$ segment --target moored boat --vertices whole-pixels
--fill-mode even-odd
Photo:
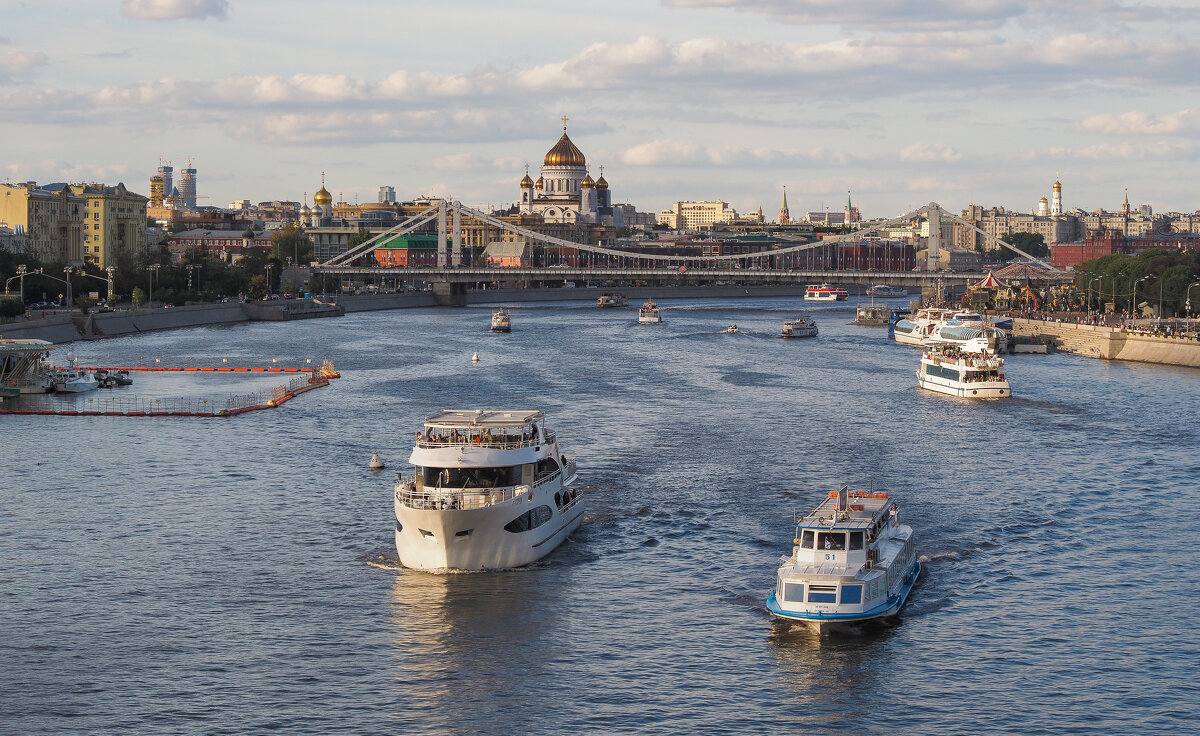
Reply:
[[[868,295],[875,298],[896,298],[908,296],[908,290],[903,287],[899,287],[888,285],[878,284],[870,287],[867,291]]]
[[[490,331],[498,333],[506,333],[511,332],[511,319],[507,310],[502,307],[492,313]]]
[[[810,515],[797,519],[791,554],[779,559],[775,589],[767,597],[767,608],[775,617],[801,623],[819,633],[895,614],[904,604],[920,572],[920,564],[915,555],[913,528],[899,523],[897,504],[883,492],[851,491],[845,486],[831,493]]]
[[[805,301],[844,301],[848,300],[848,293],[844,288],[838,287],[832,287],[828,284],[821,284],[819,285],[807,285],[804,297]]]
[[[82,393],[97,389],[100,383],[92,372],[87,371],[63,370],[55,372],[52,376],[52,390],[58,393]]]
[[[784,322],[782,330],[782,337],[787,338],[795,338],[814,337],[818,335],[818,328],[814,320],[810,317],[806,315],[799,315]]]
[[[1005,331],[981,322],[963,324],[943,323],[936,325],[923,344],[927,346],[938,345],[955,345],[967,352],[985,352],[992,355],[1006,352],[1008,345],[1008,336]]]
[[[628,303],[627,297],[621,294],[607,293],[603,293],[597,300],[597,307],[604,308],[625,307]]]
[[[639,310],[638,322],[641,324],[656,324],[662,322],[661,315],[658,306],[654,301],[648,299]]]
[[[924,351],[917,373],[918,384],[920,388],[962,398],[983,399],[1011,398],[1011,388],[1003,371],[1004,359],[984,352],[969,352],[954,345],[933,345]]]
[[[584,511],[583,495],[570,487],[576,478],[576,463],[561,452],[555,433],[545,427],[543,411],[444,410],[426,419],[409,459],[415,474],[399,479],[394,490],[395,540],[398,557],[403,566],[424,570],[476,570],[509,568],[528,564],[550,553],[580,524]]]
[[[736,334],[740,331],[736,324],[730,324],[725,331],[730,334]]]

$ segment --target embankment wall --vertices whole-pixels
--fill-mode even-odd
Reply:
[[[1200,368],[1200,340],[1193,338],[1157,336],[1139,333],[1131,333],[1112,327],[1020,319],[1014,319],[1013,333],[1019,336],[1039,336],[1053,339],[1056,347],[1060,351],[1105,359],[1131,361]]]

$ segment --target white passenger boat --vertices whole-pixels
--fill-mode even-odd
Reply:
[[[906,288],[880,284],[871,286],[867,291],[868,296],[875,298],[896,298],[908,296],[908,292]]]
[[[662,321],[659,309],[656,303],[652,300],[644,303],[639,310],[638,322],[641,324],[654,324],[661,323]]]
[[[881,492],[852,491],[845,487],[833,492],[810,514],[797,520],[791,555],[780,557],[775,588],[767,597],[767,607],[772,615],[802,623],[821,634],[835,628],[895,614],[902,607],[920,572],[920,564],[915,555],[912,528],[899,523],[897,505]]]
[[[625,307],[628,303],[627,297],[621,294],[607,293],[603,293],[597,300],[597,306],[601,308],[606,308]]]
[[[509,314],[505,308],[500,308],[492,313],[490,332],[505,333],[511,332],[511,320]]]
[[[981,322],[963,324],[945,323],[937,324],[924,342],[924,346],[943,345],[955,345],[967,352],[985,352],[992,355],[1005,352],[1008,345],[1008,334],[1003,330]]]
[[[561,453],[555,433],[545,428],[542,411],[446,410],[426,419],[408,462],[416,468],[413,476],[399,478],[394,495],[396,551],[402,565],[423,570],[475,570],[509,568],[528,564],[550,553],[580,524],[585,507],[580,492],[569,487],[576,479],[576,462]]]
[[[1011,389],[1003,371],[1004,359],[984,352],[968,352],[956,346],[948,345],[937,345],[925,348],[917,374],[918,384],[921,388],[957,397],[985,399],[1007,398],[1011,396]]]
[[[800,315],[783,322],[782,337],[787,338],[793,338],[814,337],[818,335],[818,329],[814,320],[810,317],[806,315]]]
[[[819,285],[807,285],[805,294],[803,298],[807,301],[844,301],[848,300],[848,293],[844,288],[838,287],[832,287],[828,284],[823,284]]]
[[[4,393],[31,394],[45,393],[51,388],[50,365],[47,359],[54,343],[39,339],[0,339],[0,389],[5,389]]]
[[[951,310],[940,308],[920,308],[916,313],[897,320],[892,326],[893,339],[898,343],[921,346],[937,326],[947,320],[955,313]]]

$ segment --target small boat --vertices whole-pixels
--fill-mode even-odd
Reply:
[[[814,337],[818,335],[818,329],[814,320],[810,317],[806,315],[800,315],[784,322],[782,330],[782,337],[787,338],[793,338]]]
[[[500,308],[492,313],[490,331],[496,333],[506,333],[511,332],[511,320],[509,314],[505,308]]]
[[[731,324],[726,328],[725,332],[729,334],[738,334],[739,330],[737,324]]]
[[[424,570],[477,570],[509,568],[529,564],[553,551],[582,522],[585,498],[571,486],[577,477],[576,462],[561,452],[555,432],[546,428],[543,411],[444,410],[426,419],[408,461],[415,467],[414,475],[399,478],[394,490],[395,542],[399,561],[406,567]]]
[[[621,294],[615,294],[605,292],[597,300],[597,306],[601,308],[605,308],[624,307],[628,305],[627,297]]]
[[[851,491],[845,486],[831,493],[810,515],[797,519],[791,555],[779,558],[776,586],[767,599],[767,608],[775,617],[801,623],[819,633],[896,614],[904,604],[919,575],[921,567],[914,550],[914,535],[911,527],[899,523],[897,504],[883,492]]]
[[[920,388],[962,398],[985,399],[1011,398],[1011,389],[1003,371],[1004,359],[982,351],[969,352],[955,345],[935,345],[926,348],[922,356],[919,368],[916,374]]]
[[[638,322],[641,324],[657,324],[662,322],[661,316],[658,306],[654,301],[651,300],[644,303],[639,310]]]
[[[67,370],[56,373],[53,377],[53,391],[60,393],[81,393],[96,390],[99,386],[99,382],[93,373],[86,371]]]
[[[871,286],[867,291],[868,295],[874,298],[894,298],[905,297],[909,294],[906,288],[880,284]]]
[[[844,288],[838,287],[832,287],[828,284],[821,284],[819,285],[807,285],[804,297],[804,301],[847,301],[849,296],[848,293]]]

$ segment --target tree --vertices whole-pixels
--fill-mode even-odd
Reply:
[[[283,262],[292,261],[296,264],[311,262],[313,251],[312,244],[300,229],[294,225],[289,225],[273,234],[271,256]]]
[[[1035,258],[1041,258],[1050,255],[1050,249],[1046,245],[1046,239],[1039,233],[1008,233],[999,237],[1003,241],[1019,248]],[[997,261],[1010,261],[1020,256],[1016,252],[1003,247],[992,248],[987,253],[988,257]]]
[[[135,308],[141,308],[147,301],[147,293],[139,286],[133,289],[131,300]]]
[[[267,294],[267,283],[264,275],[255,275],[250,278],[246,290],[246,294],[249,299],[258,300]]]

